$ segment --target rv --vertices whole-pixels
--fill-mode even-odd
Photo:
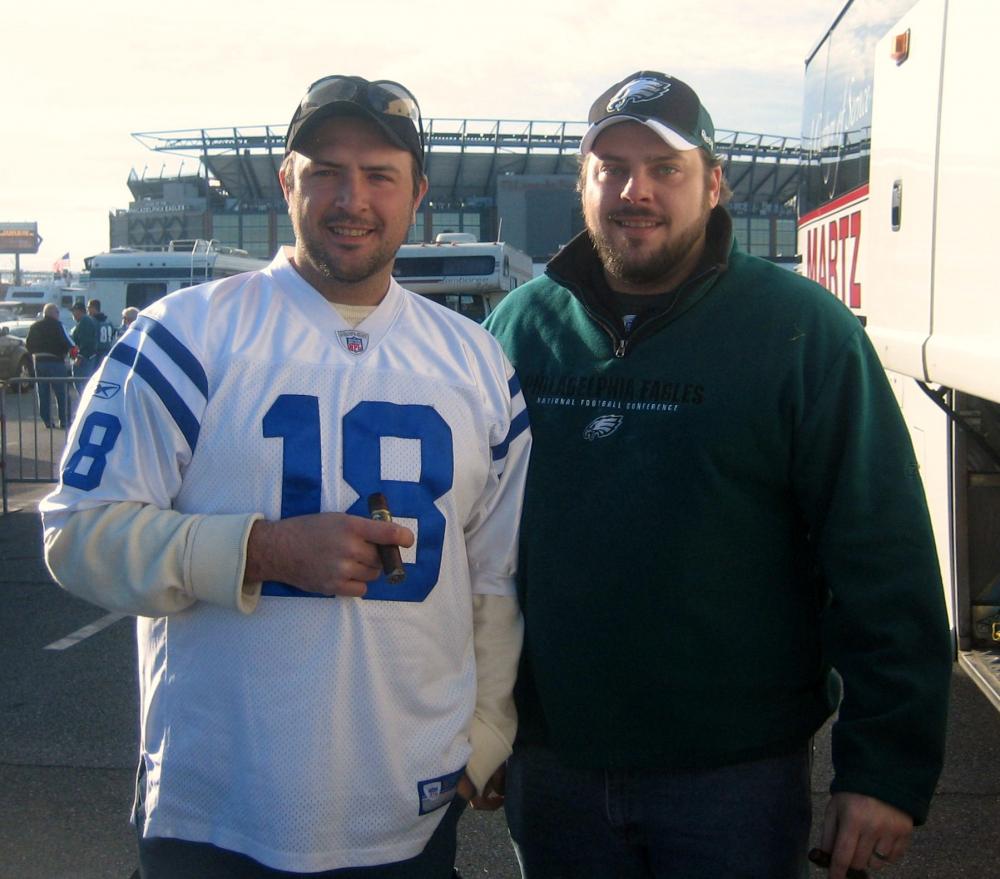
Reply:
[[[531,256],[504,242],[479,242],[470,233],[440,233],[434,243],[404,244],[398,250],[392,273],[400,285],[481,323],[509,291],[534,277]]]
[[[1000,203],[1000,164],[991,149],[998,126],[996,114],[984,109],[984,85],[995,80],[995,61],[982,40],[1000,26],[1000,6],[985,0],[855,0],[845,6],[807,61],[803,123],[804,166],[800,205],[799,245],[807,273],[844,300],[863,322],[888,374],[913,440],[932,517],[958,660],[999,709],[1000,705],[1000,293],[995,268],[987,258],[993,243],[987,213]]]
[[[59,283],[33,284],[7,287],[0,301],[0,305],[5,311],[12,312],[25,319],[38,317],[46,304],[53,303],[59,306],[62,312],[68,312],[73,303],[85,299],[88,294],[87,286]]]
[[[115,320],[125,307],[133,306],[141,309],[165,295],[179,289],[266,267],[268,261],[251,257],[246,251],[224,246],[213,240],[173,240],[161,250],[118,248],[86,258],[85,264],[89,277],[87,297],[99,299],[103,311]]]

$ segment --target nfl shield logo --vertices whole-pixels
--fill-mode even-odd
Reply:
[[[338,336],[342,344],[347,351],[353,354],[361,354],[366,350],[368,342],[368,334],[354,330],[343,330],[338,332]]]

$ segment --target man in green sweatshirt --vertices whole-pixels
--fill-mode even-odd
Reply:
[[[580,188],[586,229],[552,258],[545,275],[512,292],[487,322],[515,365],[527,400],[534,440],[521,532],[519,593],[527,631],[516,693],[520,727],[507,775],[507,816],[525,879],[587,876],[794,879],[806,875],[810,811],[809,775],[812,735],[839,706],[833,733],[834,782],[818,846],[832,855],[832,879],[844,879],[849,869],[879,869],[903,857],[914,825],[924,821],[941,765],[952,654],[938,564],[916,459],[890,386],[859,321],[835,298],[813,282],[742,252],[734,242],[711,118],[687,84],[658,72],[641,71],[612,86],[593,104],[581,150]]]
[[[73,364],[73,373],[78,392],[82,394],[88,380],[95,370],[98,341],[98,326],[82,301],[76,301],[71,308],[72,314],[76,323],[70,332],[71,338],[77,351]]]

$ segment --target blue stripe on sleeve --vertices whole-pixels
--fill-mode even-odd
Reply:
[[[509,394],[512,400],[521,392],[521,386],[516,373],[514,372],[508,382]]]
[[[512,420],[507,436],[503,441],[492,449],[492,459],[495,461],[502,459],[506,456],[510,443],[515,439],[529,427],[529,420],[527,408]]]
[[[112,349],[108,356],[134,370],[156,393],[181,431],[192,453],[194,452],[198,439],[200,428],[198,420],[184,401],[150,359],[133,348],[119,341]]]
[[[131,370],[138,353],[136,349],[126,344],[121,340],[113,346],[108,355],[109,359],[115,360],[123,364]]]
[[[197,358],[160,323],[147,317],[140,317],[135,322],[141,331],[147,334],[170,358],[184,373],[207,399],[208,393],[208,386],[207,375]]]

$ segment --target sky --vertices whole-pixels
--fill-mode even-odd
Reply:
[[[38,254],[21,256],[21,269],[47,271],[67,251],[74,271],[80,271],[84,258],[109,247],[108,213],[129,205],[129,171],[156,175],[178,170],[183,158],[153,152],[131,137],[134,132],[272,125],[283,128],[309,83],[332,72],[398,80],[417,96],[425,118],[585,120],[591,102],[610,85],[641,69],[658,70],[681,78],[696,89],[718,128],[776,135],[799,135],[804,60],[839,13],[843,0],[801,0],[780,4],[739,0],[677,0],[639,3],[584,0],[507,0],[501,3],[416,3],[411,0],[295,0],[287,6],[250,0],[168,0],[158,2],[95,0],[70,6],[62,0],[8,3],[0,19],[0,65],[5,72],[0,121],[0,222],[37,222],[42,244]],[[0,268],[7,276],[14,265],[14,256],[0,255]],[[194,171],[195,159],[187,158],[185,172]]]

